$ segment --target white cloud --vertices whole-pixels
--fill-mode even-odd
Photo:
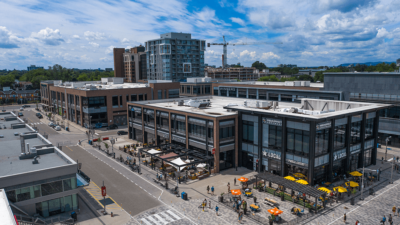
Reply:
[[[94,40],[104,40],[105,38],[105,34],[103,33],[98,32],[86,31],[85,33],[84,31],[84,36],[86,39],[87,40],[93,41]]]
[[[113,49],[116,47],[114,46],[110,46],[105,50],[105,54],[113,54]]]
[[[267,60],[272,59],[280,59],[280,56],[277,55],[272,52],[268,52],[266,53],[262,53],[261,59]]]
[[[72,38],[77,39],[79,40],[80,38],[80,36],[78,35],[73,35]]]
[[[305,51],[301,53],[303,56],[311,56],[315,55],[311,52]]]
[[[131,41],[129,39],[125,38],[123,38],[121,42],[124,43],[129,43]]]
[[[6,27],[2,26],[0,26],[0,48],[18,48],[18,46],[16,43],[16,36],[13,35],[11,31],[8,31]]]
[[[229,19],[233,22],[243,26],[245,25],[245,23],[242,19],[233,17],[232,17]]]
[[[100,47],[99,46],[99,44],[94,42],[89,42],[89,44],[96,48]]]
[[[386,37],[389,33],[385,28],[376,29],[378,30],[378,32],[376,36],[377,38]]]
[[[32,32],[30,38],[28,39],[32,40],[36,40],[47,45],[50,45],[55,46],[59,45],[64,41],[60,32],[59,29],[55,29],[54,31],[53,29],[46,27],[48,28],[43,29],[36,33],[37,32]]]
[[[247,50],[245,50],[240,53],[240,57],[246,57],[250,56],[251,58],[255,58],[256,56],[256,51],[253,51],[251,52]]]

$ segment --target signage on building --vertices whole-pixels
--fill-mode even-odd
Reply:
[[[333,155],[334,153],[333,158],[334,156],[334,161],[341,159],[346,157],[346,152],[334,152]]]
[[[106,195],[106,187],[104,186],[101,187],[102,196],[105,197]]]
[[[236,88],[228,87],[221,87],[218,89],[222,90],[231,91],[236,91]]]
[[[317,124],[316,127],[317,130],[321,130],[329,128],[331,128],[331,121],[327,121],[329,122],[325,122]]]
[[[287,162],[298,165],[306,167],[308,167],[308,165],[306,163],[300,162],[294,160],[288,159],[286,159],[286,163]]]
[[[276,159],[281,160],[281,155],[279,155],[275,153],[271,152],[263,151],[263,156]]]
[[[215,148],[212,149],[212,154],[215,154]]]
[[[268,124],[276,126],[282,126],[282,120],[276,119],[267,118],[263,118],[262,121],[264,124]]]

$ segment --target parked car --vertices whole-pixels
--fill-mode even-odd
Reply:
[[[24,113],[20,112],[19,111],[18,116],[23,116],[23,114]]]
[[[5,108],[4,110],[3,108],[2,112],[6,112]]]
[[[36,115],[39,119],[43,118],[42,114],[40,113],[36,113]]]
[[[24,109],[22,106],[19,111],[23,111]]]
[[[117,134],[120,135],[126,135],[129,133],[126,131],[118,131]]]
[[[61,127],[59,126],[55,126],[54,130],[55,129],[57,131],[61,131]]]
[[[108,125],[107,130],[115,129],[118,129],[118,126],[115,124],[113,124],[109,126]]]
[[[22,106],[26,108],[27,107],[32,107],[29,105],[24,105]]]
[[[48,126],[53,127],[57,126],[52,122],[49,122]]]

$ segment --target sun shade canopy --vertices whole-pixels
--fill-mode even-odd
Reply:
[[[250,179],[244,177],[240,177],[239,179],[238,177],[238,181],[245,182],[246,182]]]
[[[268,173],[264,173],[266,174],[259,174],[255,175],[256,178],[271,182],[285,187],[299,192],[304,193],[307,195],[317,198],[321,196],[326,196],[326,193],[314,187],[306,185],[304,185],[288,180],[280,176],[275,175]]]
[[[304,180],[300,179],[301,180],[297,180],[296,182],[304,185],[308,185],[308,182]]]
[[[362,174],[361,173],[357,171],[354,171],[350,173],[350,175],[360,177],[358,176],[362,176]]]
[[[232,195],[241,195],[241,191],[238,189],[234,189],[236,190],[231,190]]]
[[[270,209],[267,211],[273,215],[275,215],[275,216],[283,213],[284,212],[280,210],[275,207],[276,208]]]
[[[333,190],[336,191],[340,192],[341,193],[347,192],[347,189],[340,186],[336,187],[334,187]]]
[[[287,176],[285,177],[284,178],[291,181],[296,181],[296,179],[294,177],[290,176]]]
[[[353,181],[351,181],[344,183],[348,186],[353,187],[357,187],[360,185],[358,183]]]

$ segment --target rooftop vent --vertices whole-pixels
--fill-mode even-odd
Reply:
[[[254,108],[269,109],[271,107],[271,103],[267,101],[250,100],[246,100],[245,102],[244,100],[244,105],[245,107]]]
[[[41,157],[39,156],[35,156],[33,162],[32,160],[32,164],[39,164],[38,160],[37,159]]]

